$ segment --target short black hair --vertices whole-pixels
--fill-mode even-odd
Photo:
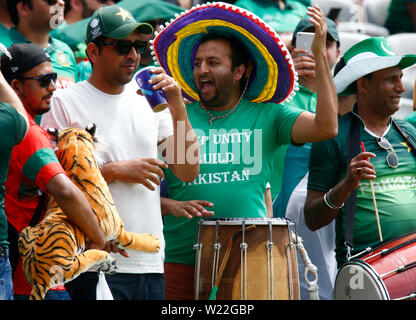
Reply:
[[[31,9],[33,9],[33,5],[32,0],[7,0],[7,6],[10,17],[14,25],[17,26],[19,23],[19,17],[18,12],[16,7],[17,5],[17,3],[22,2],[26,5]]]

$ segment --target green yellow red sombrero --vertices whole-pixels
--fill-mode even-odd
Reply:
[[[198,101],[199,97],[193,79],[193,62],[195,53],[202,36],[207,33],[218,33],[236,37],[244,44],[250,54],[253,65],[253,69],[250,75],[249,83],[244,97],[254,102],[270,102],[279,103],[292,98],[297,90],[297,77],[290,53],[280,39],[276,32],[261,19],[249,11],[230,4],[219,2],[215,2],[196,6],[182,13],[165,26],[161,32],[157,33],[153,42],[152,52],[161,67],[178,82],[186,98],[192,101]]]

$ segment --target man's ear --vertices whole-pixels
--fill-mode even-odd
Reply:
[[[16,9],[18,13],[19,18],[19,22],[20,21],[29,15],[31,11],[31,8],[26,4],[22,1],[19,1],[16,5]]]
[[[367,93],[368,91],[368,85],[369,83],[367,78],[362,77],[357,80],[356,79],[357,93]]]
[[[95,43],[91,42],[87,44],[86,52],[87,54],[92,63],[97,63],[98,59],[98,58],[100,55],[100,49]]]
[[[243,64],[242,64],[238,66],[234,69],[234,72],[235,80],[241,80],[243,77],[245,73],[246,69],[245,65]]]
[[[13,79],[10,84],[10,85],[12,88],[16,93],[16,94],[20,96],[23,92],[23,87],[22,82],[16,79]]]

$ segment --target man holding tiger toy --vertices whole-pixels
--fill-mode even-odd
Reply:
[[[150,80],[154,90],[162,89],[166,96],[169,108],[159,112],[153,112],[144,97],[136,93],[137,87],[133,88],[129,85],[140,62],[140,55],[146,47],[146,39],[154,30],[149,24],[137,22],[128,11],[114,5],[100,8],[90,18],[86,31],[87,54],[93,66],[91,77],[71,87],[56,93],[52,99],[51,110],[42,117],[42,126],[59,128],[72,127],[83,128],[92,120],[97,126],[97,138],[103,145],[98,151],[98,156],[102,174],[107,182],[118,212],[124,222],[126,230],[137,233],[150,233],[156,235],[161,241],[161,247],[158,253],[150,253],[128,250],[129,258],[116,256],[119,270],[113,275],[106,275],[107,282],[115,300],[145,300],[165,298],[164,268],[164,242],[159,189],[160,179],[164,177],[163,169],[169,168],[181,181],[191,181],[199,174],[199,145],[189,121],[179,85],[160,68],[153,68],[154,77]],[[94,283],[98,282],[98,275],[93,272],[87,272],[70,283],[84,293],[81,299],[95,299]],[[158,159],[158,151],[165,155],[166,163]],[[185,155],[184,161],[176,160]],[[81,297],[70,296],[75,300]]]
[[[56,89],[56,73],[53,72],[50,57],[42,48],[32,43],[12,44],[8,49],[13,59],[8,58],[5,54],[1,56],[1,70],[6,80],[14,90],[23,104],[28,116],[30,127],[27,135],[18,146],[13,149],[6,183],[5,210],[8,222],[8,240],[10,244],[10,260],[13,271],[14,299],[27,299],[31,293],[31,287],[25,279],[17,246],[19,233],[29,225],[34,225],[38,223],[44,211],[48,194],[53,195],[59,205],[73,222],[88,235],[92,242],[91,247],[100,249],[104,248],[106,242],[104,234],[97,222],[94,214],[87,200],[80,190],[71,181],[60,164],[52,147],[49,136],[40,126],[35,123],[34,118],[48,111],[50,107],[50,100],[53,93]],[[63,285],[54,288],[48,292],[46,299],[70,299]]]

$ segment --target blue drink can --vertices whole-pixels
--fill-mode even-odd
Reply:
[[[147,100],[149,104],[154,112],[159,112],[165,109],[168,105],[166,97],[164,93],[161,89],[155,90],[153,89],[151,83],[150,85],[148,81],[153,78],[156,74],[150,72],[155,67],[145,67],[139,71],[135,77],[135,79],[140,88]]]

